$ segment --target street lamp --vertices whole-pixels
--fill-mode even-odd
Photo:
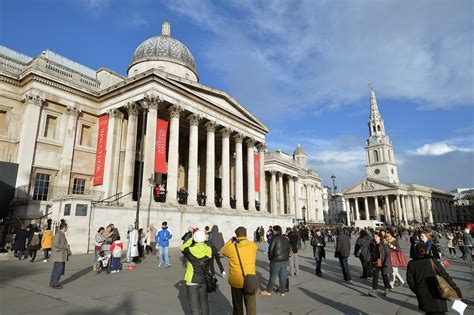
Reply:
[[[306,225],[305,215],[306,207],[304,206],[302,207],[303,219],[303,225]]]
[[[331,178],[333,182],[333,192],[335,195],[336,191],[337,187],[336,188],[335,182],[336,176],[333,174],[331,177]]]

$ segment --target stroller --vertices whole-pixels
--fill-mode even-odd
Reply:
[[[107,274],[110,274],[111,270],[112,254],[110,250],[109,249],[110,245],[103,245],[102,249],[99,253],[99,257],[98,257],[96,265],[96,273],[98,274],[105,270]]]

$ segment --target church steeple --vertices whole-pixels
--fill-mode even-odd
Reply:
[[[376,136],[385,136],[384,122],[382,117],[379,112],[375,93],[374,88],[372,83],[369,83],[370,89],[370,100],[371,112],[369,122],[369,136],[375,135]]]

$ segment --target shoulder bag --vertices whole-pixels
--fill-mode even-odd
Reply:
[[[202,261],[198,263],[200,264],[202,271],[203,272],[206,285],[207,292],[210,293],[214,292],[217,290],[218,286],[217,282],[218,282],[217,278],[212,274],[209,272],[207,264],[210,261],[206,260],[202,260]],[[212,259],[209,263],[213,263]]]
[[[456,291],[439,273],[436,266],[435,262],[431,258],[431,263],[433,270],[435,278],[437,288],[439,295],[441,299],[453,301],[459,299],[458,293]]]
[[[245,274],[242,263],[238,248],[237,243],[234,243],[234,244],[238,258],[244,280],[243,291],[245,295],[253,295],[257,293],[258,289],[258,279],[256,275],[253,275],[249,274],[245,275]]]

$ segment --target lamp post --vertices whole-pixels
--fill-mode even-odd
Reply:
[[[151,206],[152,200],[154,200],[153,192],[155,183],[155,174],[153,173],[152,172],[149,178],[148,177],[148,181],[150,188],[150,195],[148,207],[147,224],[147,228],[150,224],[150,216]],[[137,228],[138,230],[138,227]]]
[[[303,221],[303,225],[306,225],[305,215],[306,207],[304,206],[302,207]]]
[[[331,177],[331,178],[333,182],[333,194],[337,193],[336,192],[337,186],[336,188],[335,182],[336,176],[333,174]]]

